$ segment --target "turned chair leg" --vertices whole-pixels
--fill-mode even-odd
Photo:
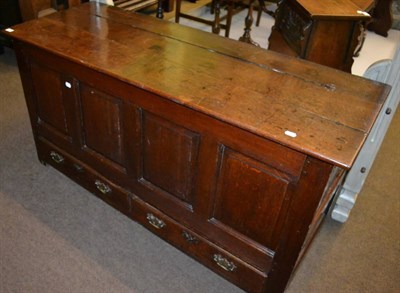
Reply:
[[[267,9],[266,5],[264,0],[258,0],[259,3],[258,8],[256,24],[254,24],[258,27],[260,24],[262,13],[264,12],[273,17],[274,19],[275,17],[275,12]]]
[[[257,15],[256,24],[255,24],[257,28],[260,24],[261,18],[263,10],[261,6],[260,7],[259,5]]]
[[[219,34],[220,32],[220,0],[215,0],[214,3],[215,4],[214,9],[215,16],[212,27],[212,32],[215,34]]]
[[[157,6],[157,10],[156,17],[160,19],[163,19],[164,18],[163,9],[164,11],[163,6],[164,5],[163,0],[158,0]]]
[[[234,1],[229,1],[228,4],[227,16],[226,20],[225,33],[225,37],[229,38],[230,30],[232,21],[234,6]]]

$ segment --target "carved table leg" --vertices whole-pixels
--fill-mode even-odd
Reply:
[[[239,41],[245,42],[256,46],[260,46],[260,45],[251,39],[251,34],[250,36],[251,28],[251,27],[253,23],[253,5],[255,0],[250,0],[248,13],[245,19],[245,25],[244,32],[243,36],[239,38]]]
[[[366,22],[361,22],[356,25],[358,26],[356,31],[358,32],[357,43],[357,45],[354,51],[354,57],[358,57],[362,48],[366,37],[366,33],[365,29],[367,25]]]

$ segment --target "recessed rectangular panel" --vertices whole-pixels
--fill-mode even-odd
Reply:
[[[64,134],[68,134],[68,129],[66,119],[66,113],[63,99],[61,79],[60,73],[52,70],[45,67],[36,65],[35,63],[31,63],[31,71],[34,88],[37,101],[37,112],[40,120]]]
[[[82,84],[80,93],[82,106],[82,113],[84,142],[87,148],[107,158],[120,165],[123,165],[123,136],[121,124],[122,113],[121,110],[121,101],[116,98]]]
[[[167,192],[167,193],[188,203],[192,203],[197,166],[199,142],[199,135],[183,127],[174,124],[157,116],[144,112],[142,124],[142,151],[143,155],[142,162],[142,177],[148,182]]]
[[[232,230],[248,237],[258,242],[264,246],[270,247],[272,235],[280,213],[289,183],[289,177],[277,170],[272,168],[267,165],[232,150],[225,149],[221,158],[212,218],[223,229]]]

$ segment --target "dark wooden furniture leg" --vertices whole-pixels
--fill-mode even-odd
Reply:
[[[239,41],[251,44],[256,46],[260,46],[260,45],[251,39],[251,34],[250,36],[251,28],[254,19],[253,16],[253,11],[254,1],[256,0],[250,0],[249,5],[248,13],[245,19],[245,25],[244,32],[243,36],[239,38]]]
[[[172,12],[174,9],[174,0],[164,0],[163,3],[163,10],[166,12]]]
[[[392,24],[392,19],[391,10],[392,0],[378,0],[376,6],[373,11],[372,17],[372,21],[367,26],[368,30],[373,31],[377,34],[386,37],[388,36],[388,30],[391,28]]]
[[[158,0],[157,6],[157,10],[156,17],[160,19],[163,19],[164,17],[163,13],[164,7],[163,9],[164,1],[162,0]]]
[[[215,34],[219,34],[220,32],[220,0],[215,0],[214,3],[215,5],[214,10],[215,16],[214,21],[212,27],[212,32]]]
[[[258,0],[259,4],[258,7],[256,23],[257,28],[260,24],[262,13],[264,12],[271,16],[275,18],[275,12],[271,10],[268,10],[266,4],[264,0]],[[270,2],[279,2],[277,1],[267,1]]]
[[[225,32],[225,37],[229,37],[231,24],[233,15],[234,6],[234,2],[235,1],[231,0],[228,2],[227,13],[226,27]]]
[[[175,22],[178,23],[179,23],[180,18],[181,6],[181,1],[183,0],[178,0],[176,1],[175,14]]]

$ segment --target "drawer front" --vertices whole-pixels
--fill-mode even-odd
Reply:
[[[43,138],[38,138],[38,149],[39,159],[43,162],[52,166],[88,190],[107,203],[125,214],[129,213],[130,209],[130,200],[129,193],[120,187],[106,179],[106,178],[95,171],[87,165],[76,159],[56,146],[52,144]]]
[[[266,280],[266,275],[222,249],[212,243],[189,229],[178,223],[153,207],[147,204],[135,196],[132,200],[132,208],[131,217],[158,236],[162,238],[203,264],[215,272],[234,283],[238,286],[249,292],[260,292]]]

